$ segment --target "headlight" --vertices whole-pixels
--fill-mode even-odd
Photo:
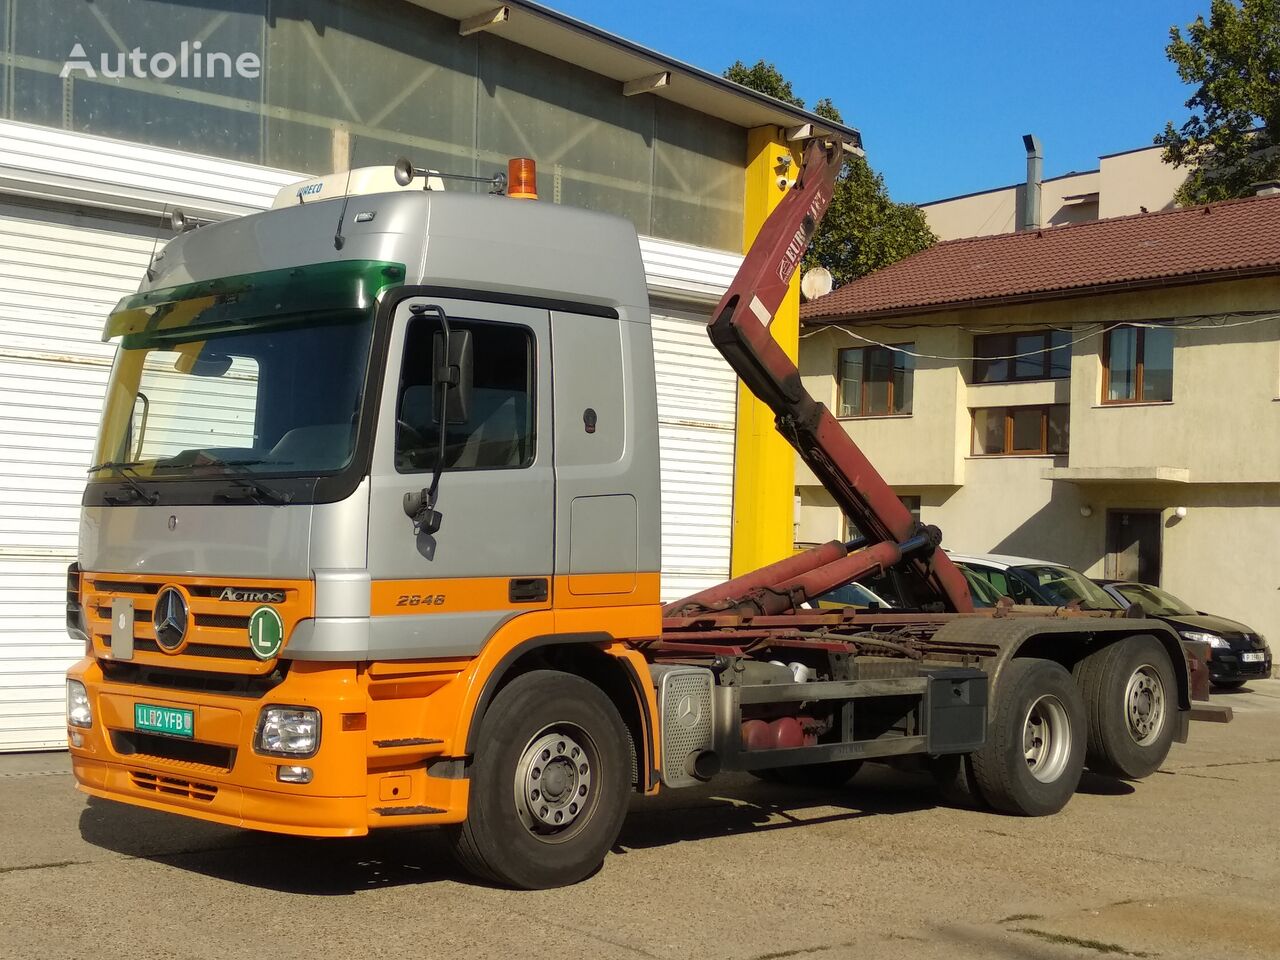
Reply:
[[[1192,631],[1185,631],[1180,634],[1184,639],[1208,643],[1211,647],[1223,649],[1229,649],[1230,645],[1224,637],[1212,633]]]
[[[255,737],[255,749],[260,753],[274,756],[291,757],[311,757],[318,751],[321,732],[321,717],[319,711],[311,708],[286,706],[267,706],[261,710]]]
[[[67,679],[66,683],[67,721],[70,725],[87,728],[92,726],[92,713],[91,704],[84,684],[79,681]]]

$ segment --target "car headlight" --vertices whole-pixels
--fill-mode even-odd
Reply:
[[[321,717],[319,711],[311,708],[273,705],[264,707],[260,713],[255,736],[255,750],[262,754],[286,757],[311,757],[318,751],[321,733]]]
[[[92,710],[90,701],[84,684],[80,681],[68,679],[66,683],[66,716],[68,724],[79,727],[88,728],[92,726]]]
[[[1231,644],[1223,637],[1212,633],[1192,631],[1185,631],[1180,634],[1184,639],[1195,641],[1208,643],[1211,647],[1223,649],[1229,649]]]

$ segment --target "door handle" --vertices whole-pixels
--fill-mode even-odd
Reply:
[[[547,600],[549,595],[549,586],[547,578],[514,578],[509,581],[509,603],[524,603],[543,602]]]

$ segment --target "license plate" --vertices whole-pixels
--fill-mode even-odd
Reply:
[[[1260,662],[1265,660],[1265,652],[1244,652],[1241,656],[1242,661],[1247,663]]]
[[[158,706],[135,702],[135,728],[139,730],[192,739],[194,735],[194,714],[192,709]]]

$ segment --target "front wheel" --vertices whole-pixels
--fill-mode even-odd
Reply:
[[[628,804],[632,762],[626,728],[611,701],[594,685],[574,675],[540,669],[519,676],[500,691],[482,719],[475,761],[472,765],[468,816],[455,835],[455,851],[461,864],[473,874],[514,888],[539,889],[576,883],[598,869],[620,830]]]
[[[1085,713],[1083,699],[1070,673],[1055,661],[1021,658],[1010,661],[999,674],[994,708],[989,721],[987,739],[983,747],[971,755],[975,778],[983,798],[997,811],[1028,816],[1042,816],[1056,813],[1064,807],[1076,790],[1083,770],[1085,750]]]
[[[1149,634],[1126,638],[1094,652],[1081,663],[1077,676],[1085,699],[1089,725],[1086,763],[1094,772],[1126,779],[1142,779],[1154,773],[1166,759],[1172,744],[1175,730],[1174,715],[1178,709],[1176,680],[1168,653],[1159,640]]]

